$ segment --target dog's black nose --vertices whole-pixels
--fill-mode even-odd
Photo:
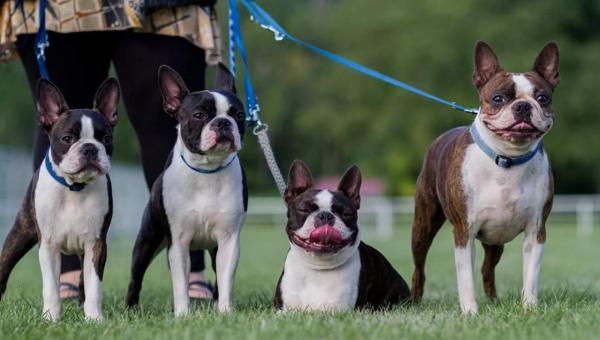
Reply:
[[[315,216],[315,226],[318,227],[324,225],[329,225],[333,226],[335,222],[335,216],[331,213],[326,211],[322,211]]]
[[[224,131],[228,130],[231,126],[231,122],[227,119],[223,118],[219,118],[219,119],[214,120],[211,125],[220,131]]]
[[[512,109],[514,115],[516,120],[519,121],[526,120],[530,120],[532,108],[532,106],[529,102],[525,101],[520,101],[513,104]]]
[[[85,158],[86,157],[89,160],[96,160],[98,155],[98,151],[97,147],[93,144],[89,143],[87,143],[81,146],[81,152]]]

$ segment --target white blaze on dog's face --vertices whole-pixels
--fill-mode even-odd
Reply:
[[[217,74],[217,90],[208,91],[190,92],[181,78],[174,70],[166,66],[161,66],[159,73],[159,81],[163,97],[164,109],[179,122],[179,138],[190,152],[202,155],[220,156],[225,157],[232,153],[238,152],[242,147],[242,142],[245,126],[245,115],[243,105],[235,94],[234,79],[227,69],[220,63]]]
[[[541,51],[535,61],[531,71],[524,73],[510,73],[503,71],[493,50],[485,43],[479,42],[475,51],[475,69],[473,77],[474,84],[478,88],[480,97],[480,112],[477,118],[488,133],[483,137],[490,136],[499,145],[517,145],[527,148],[533,145],[549,131],[553,124],[555,115],[552,105],[552,94],[559,81],[558,62],[559,64],[558,48],[555,43],[549,43]]]
[[[356,247],[359,241],[358,236],[359,232],[357,220],[357,213],[360,203],[360,193],[361,176],[357,167],[350,168],[343,177],[336,191],[313,189],[312,178],[308,169],[301,161],[295,161],[291,168],[285,195],[288,211],[288,223],[286,229],[291,246],[305,253],[325,259],[330,256],[332,257],[346,249]]]
[[[117,108],[119,97],[119,84],[114,78],[110,78],[101,85],[96,94],[93,109],[69,109],[60,91],[50,81],[42,80],[38,83],[37,94],[38,120],[47,132],[50,140],[51,159],[58,174],[65,178],[68,183],[87,183],[99,176],[107,174],[110,169],[113,146],[112,142],[113,128],[117,121]]]

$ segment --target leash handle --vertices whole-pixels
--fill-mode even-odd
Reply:
[[[39,71],[41,78],[45,79],[49,79],[48,73],[45,62],[46,58],[45,53],[45,49],[50,46],[48,39],[48,35],[46,29],[45,13],[46,11],[47,0],[39,0],[38,17],[38,31],[37,31],[34,49],[38,65]]]
[[[323,49],[297,38],[286,31],[265,11],[253,0],[240,0],[250,13],[252,20],[263,28],[268,30],[274,33],[276,41],[287,39],[303,47],[316,54],[320,55],[341,65],[404,90],[463,112],[468,113],[477,114],[479,110],[476,108],[468,108],[451,101],[446,100],[431,94],[401,81],[348,59]]]

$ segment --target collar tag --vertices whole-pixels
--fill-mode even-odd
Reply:
[[[508,169],[509,168],[512,166],[512,159],[499,155],[497,155],[495,160],[495,164],[502,168]]]
[[[540,141],[534,149],[520,156],[514,157],[510,157],[497,154],[492,150],[492,148],[485,143],[479,134],[475,126],[474,122],[469,129],[471,135],[474,142],[497,166],[501,168],[506,169],[526,163],[535,157],[537,154],[542,152],[543,148],[543,143]]]

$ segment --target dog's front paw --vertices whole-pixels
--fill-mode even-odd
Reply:
[[[233,312],[233,308],[231,304],[219,304],[217,308],[218,312],[223,313],[229,313]]]
[[[104,319],[102,314],[100,313],[90,313],[85,316],[86,321],[97,322],[102,322],[103,320]]]
[[[522,303],[524,308],[528,310],[530,309],[534,309],[537,305],[537,298],[529,297],[523,297]]]
[[[176,307],[174,311],[175,316],[178,317],[183,317],[188,315],[189,311],[187,307]]]
[[[42,315],[45,320],[55,322],[59,320],[60,318],[60,309],[58,308],[53,308],[51,309],[46,309],[43,313],[43,315]]]
[[[462,315],[466,316],[473,315],[477,315],[478,313],[478,308],[477,304],[464,304],[466,305],[461,305],[461,307]]]

